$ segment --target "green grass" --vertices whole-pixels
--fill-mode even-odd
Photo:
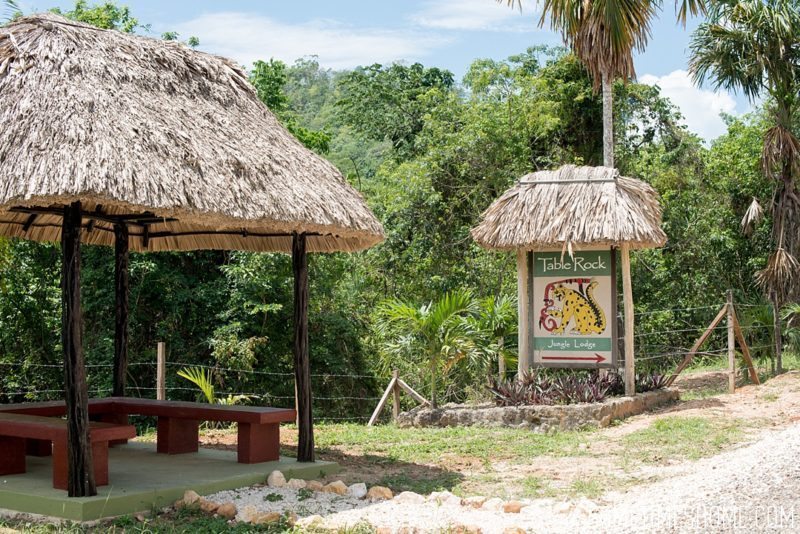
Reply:
[[[655,421],[647,428],[636,431],[624,437],[623,442],[625,453],[622,457],[624,461],[635,459],[645,463],[657,464],[668,460],[685,459],[693,460],[712,455],[743,438],[742,421],[734,419],[719,420],[700,417],[690,417],[670,416]]]
[[[447,463],[447,457],[478,459],[487,465],[498,460],[505,460],[524,464],[528,459],[541,456],[578,456],[586,453],[577,447],[593,430],[559,432],[551,434],[538,434],[525,429],[491,428],[423,428],[401,429],[391,425],[366,428],[356,424],[330,424],[321,426],[316,438],[317,445],[322,449],[335,447],[356,453],[373,455],[375,463]]]
[[[608,489],[604,483],[595,479],[581,479],[573,482],[570,487],[570,494],[574,496],[581,496],[591,498],[596,498],[603,494]]]
[[[553,491],[549,483],[549,482],[537,476],[527,476],[521,481],[522,491],[522,496],[528,498],[535,498],[552,495]]]
[[[291,530],[285,522],[268,525],[253,525],[242,523],[231,525],[224,519],[210,516],[197,509],[185,508],[174,513],[166,514],[140,522],[130,515],[88,526],[70,523],[57,524],[41,524],[10,520],[0,520],[0,526],[15,529],[25,533],[36,534],[98,534],[102,533],[119,534],[192,534],[200,532],[209,534],[224,533],[242,534],[257,533],[279,533]]]
[[[700,388],[683,391],[681,393],[681,401],[699,400],[717,396],[728,393],[727,386],[713,386],[711,387]]]
[[[434,476],[426,477],[411,477],[403,473],[388,475],[380,479],[378,485],[386,486],[392,488],[395,492],[408,491],[412,491],[416,493],[427,494],[436,491],[440,491],[447,490],[457,494],[460,494],[459,485],[462,480],[462,475],[456,472],[450,471],[442,471]]]
[[[724,354],[723,357],[711,359],[707,358],[697,358],[692,363],[683,373],[693,373],[715,371],[727,371],[727,358]],[[782,354],[782,365],[785,371],[800,370],[800,353],[790,352],[787,351]],[[755,358],[754,365],[761,370],[770,368],[770,360],[766,358]],[[742,367],[745,365],[737,346],[737,366]],[[768,378],[770,375],[764,375]]]

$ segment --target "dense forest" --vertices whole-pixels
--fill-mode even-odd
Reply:
[[[387,300],[398,299],[417,309],[448,294],[469,295],[478,350],[442,361],[441,395],[451,400],[479,396],[499,356],[513,369],[516,314],[515,257],[480,249],[468,233],[490,203],[524,174],[565,164],[598,165],[602,163],[602,106],[585,66],[565,49],[534,46],[504,60],[476,59],[462,80],[437,66],[405,63],[369,65],[346,71],[326,70],[311,56],[286,64],[269,57],[246,67],[260,98],[301,141],[334,163],[366,199],[385,227],[386,242],[359,254],[314,255],[310,260],[310,343],[316,416],[332,418],[362,417],[370,412],[393,367],[417,388],[427,361],[386,326]],[[674,367],[677,353],[691,345],[732,291],[758,357],[768,358],[773,314],[754,275],[765,266],[771,249],[772,220],[769,209],[761,220],[742,228],[742,219],[754,199],[769,207],[775,184],[760,169],[762,143],[768,124],[764,103],[749,115],[725,118],[728,132],[708,145],[685,129],[678,109],[653,86],[619,82],[614,85],[616,164],[622,174],[647,181],[659,192],[668,242],[663,249],[636,251],[632,259],[639,367],[665,370]],[[193,398],[196,392],[175,372],[185,365],[209,365],[218,391],[258,395],[277,405],[291,405],[293,392],[291,344],[292,282],[290,258],[286,255],[211,251],[204,252],[131,254],[130,386],[133,394],[154,395],[156,342],[165,341],[168,348],[170,398]],[[59,398],[62,381],[60,335],[59,246],[0,238],[0,402]],[[110,390],[113,347],[113,250],[88,246],[83,249],[85,344],[92,393]],[[102,26],[146,33],[130,12],[112,5],[90,6],[80,2],[65,15]]]

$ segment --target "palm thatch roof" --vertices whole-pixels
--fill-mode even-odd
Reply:
[[[89,244],[113,244],[113,224],[122,220],[129,224],[131,250],[240,249],[262,251],[290,251],[292,232],[308,233],[308,251],[352,251],[369,247],[383,240],[383,229],[358,192],[353,189],[335,167],[300,144],[259,100],[243,69],[230,60],[193,50],[186,45],[96,28],[49,13],[21,18],[0,29],[0,184],[0,235],[44,241],[59,241],[61,230],[60,206],[79,200],[87,213],[82,239]]]
[[[527,175],[495,201],[482,215],[481,222],[470,231],[477,243],[488,249],[507,250],[538,250],[600,245],[619,246],[626,242],[633,248],[663,247],[667,237],[661,228],[661,209],[655,189],[640,180],[620,176],[615,169],[603,167],[582,167],[567,165],[556,170],[535,172]]]

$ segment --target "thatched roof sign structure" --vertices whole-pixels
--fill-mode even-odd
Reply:
[[[621,251],[625,324],[626,392],[633,395],[633,307],[631,293],[629,250],[658,247],[665,245],[666,235],[661,228],[661,208],[655,190],[645,182],[621,176],[616,169],[603,167],[583,167],[566,165],[558,169],[528,174],[491,204],[471,233],[476,242],[487,249],[517,252],[519,307],[520,372],[527,370],[531,348],[530,334],[533,314],[529,313],[532,305],[532,255],[539,251],[559,251],[570,255],[579,250],[602,248]],[[588,294],[587,307],[595,307],[596,301]],[[613,301],[611,310],[617,307]],[[604,325],[611,323],[604,319]]]
[[[666,236],[661,227],[661,209],[656,192],[651,186],[639,180],[620,176],[618,170],[604,167],[582,167],[567,165],[555,170],[535,172],[527,175],[495,201],[483,214],[480,223],[470,232],[476,242],[487,249],[500,250],[542,250],[572,247],[607,245],[617,247],[627,244],[634,249],[660,247],[666,242]]]
[[[361,197],[335,167],[300,144],[259,100],[244,71],[231,60],[196,51],[183,45],[87,26],[50,13],[21,18],[0,29],[0,204],[0,235],[39,241],[60,241],[64,255],[62,288],[65,371],[70,460],[69,493],[72,497],[95,493],[88,433],[87,394],[81,337],[80,286],[80,243],[116,246],[116,323],[114,395],[124,395],[127,362],[128,252],[209,249],[292,252],[295,277],[295,362],[300,430],[299,461],[313,461],[307,330],[307,252],[357,251],[381,242],[384,230]]]

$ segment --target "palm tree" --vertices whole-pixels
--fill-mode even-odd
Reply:
[[[18,17],[22,15],[22,13],[16,1],[17,0],[2,0],[2,5],[4,6],[4,10],[3,19],[0,19],[0,26],[1,26],[8,22],[12,21]]]
[[[498,375],[500,380],[506,380],[506,370],[508,361],[513,357],[513,352],[509,350],[505,342],[508,337],[517,334],[517,302],[515,298],[504,296],[497,297],[486,297],[478,302],[478,314],[474,317],[475,329],[485,340],[481,343],[482,350],[488,358],[489,364],[496,359],[498,367]]]
[[[797,255],[800,249],[800,201],[794,179],[800,165],[800,142],[792,129],[800,115],[800,0],[748,0],[744,1],[716,1],[708,8],[708,20],[699,26],[692,38],[690,68],[695,83],[701,84],[708,80],[716,87],[743,92],[752,101],[768,96],[766,108],[773,124],[764,135],[761,162],[764,174],[777,180],[771,206],[773,217],[772,237],[775,247],[764,269],[758,273],[757,280],[773,303],[777,372],[781,372],[781,336],[778,310],[789,299],[796,295],[795,282],[800,270]],[[750,226],[762,211],[756,202],[745,217],[744,226]]]
[[[625,81],[635,78],[633,50],[643,51],[650,37],[651,21],[663,3],[658,0],[543,0],[542,5],[542,14],[539,24],[541,28],[549,16],[551,28],[561,32],[564,39],[574,53],[586,66],[593,80],[595,91],[602,87],[603,117],[603,164],[608,167],[614,167],[613,104],[613,81],[619,77]],[[675,4],[678,20],[685,24],[688,14],[695,15],[704,11],[706,3],[702,0],[676,0]],[[504,0],[509,6],[522,8],[522,0]]]
[[[390,341],[387,345],[388,352],[422,357],[430,373],[431,406],[437,408],[437,382],[440,372],[448,370],[456,363],[474,351],[473,334],[470,323],[466,318],[476,312],[476,306],[470,291],[455,291],[445,294],[440,300],[416,307],[397,298],[383,303],[379,310],[377,327],[379,332]]]

